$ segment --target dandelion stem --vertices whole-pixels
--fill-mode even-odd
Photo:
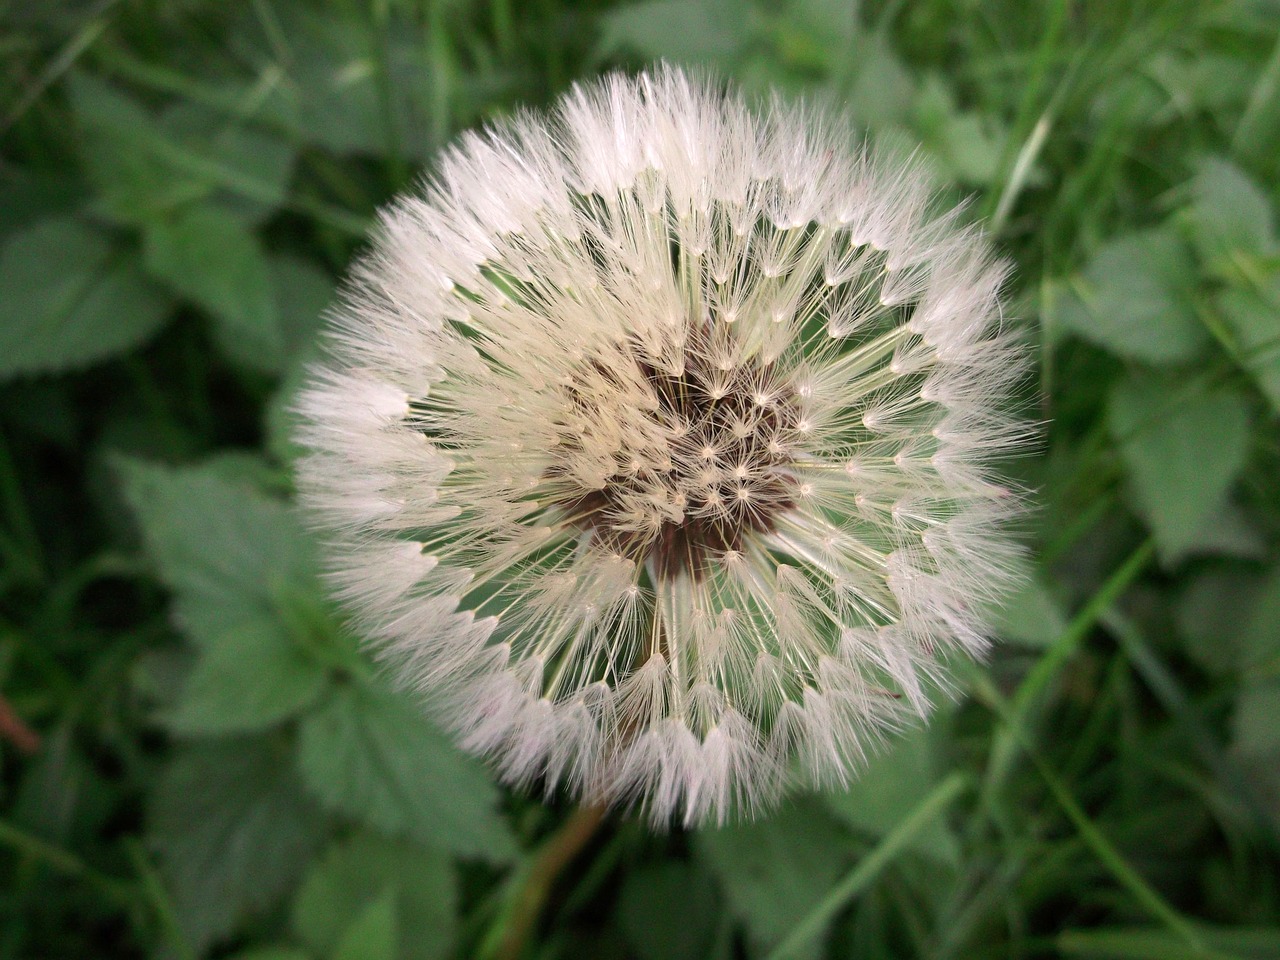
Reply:
[[[871,884],[877,877],[966,787],[968,779],[962,772],[955,772],[941,783],[871,851],[863,857],[845,879],[832,888],[818,905],[793,930],[790,935],[767,956],[766,960],[784,960],[795,955],[825,928],[829,921]]]
[[[516,887],[507,913],[503,931],[491,956],[495,960],[516,960],[521,956],[557,880],[563,871],[592,839],[606,818],[607,807],[596,804],[587,804],[577,809],[547,841],[522,876],[516,880]]]

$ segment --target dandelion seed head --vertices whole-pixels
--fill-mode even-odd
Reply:
[[[327,535],[335,589],[403,683],[423,694],[465,748],[490,756],[507,781],[645,809],[655,823],[716,821],[768,807],[792,782],[845,783],[886,735],[926,712],[953,653],[980,655],[987,645],[977,602],[998,594],[1017,551],[1005,530],[1020,498],[992,477],[992,464],[1027,435],[1003,402],[1023,370],[1023,350],[999,322],[1001,267],[978,232],[937,208],[919,170],[855,144],[844,122],[778,102],[760,109],[710,81],[663,68],[578,86],[547,115],[524,114],[463,138],[443,154],[435,178],[384,212],[373,250],[356,268],[333,323],[328,356],[300,397],[303,495]]]

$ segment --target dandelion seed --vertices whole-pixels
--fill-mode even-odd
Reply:
[[[336,587],[405,684],[421,690],[466,748],[489,755],[508,782],[567,788],[587,800],[642,806],[654,821],[696,823],[767,807],[797,777],[843,784],[884,735],[927,711],[949,653],[981,654],[986,643],[976,601],[998,592],[1015,552],[1003,527],[1018,499],[991,479],[991,462],[1025,434],[1000,406],[1022,370],[1022,349],[1000,328],[998,294],[1003,272],[979,233],[931,210],[931,193],[916,170],[854,147],[844,124],[778,104],[759,110],[708,82],[665,67],[632,79],[616,76],[576,88],[546,117],[524,115],[464,138],[444,154],[432,183],[384,212],[374,252],[359,265],[336,316],[329,357],[301,396],[304,495],[328,533]]]

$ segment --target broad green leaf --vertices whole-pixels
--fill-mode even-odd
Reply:
[[[312,960],[312,956],[305,951],[293,947],[281,946],[268,946],[266,947],[257,947],[233,954],[226,960]]]
[[[302,711],[319,697],[330,675],[323,663],[300,646],[277,620],[247,621],[203,647],[168,725],[177,732],[188,734],[214,734],[262,730]]]
[[[332,955],[334,960],[394,960],[397,956],[396,913],[396,902],[393,893],[389,890],[364,907],[343,935]]]
[[[126,500],[137,518],[149,553],[158,566],[161,578],[173,590],[178,621],[191,638],[203,645],[211,645],[237,629],[279,617],[279,597],[291,593],[318,596],[320,589],[315,577],[311,544],[288,505],[228,476],[218,465],[172,468],[137,461],[122,460],[118,468]]]
[[[263,739],[226,739],[180,749],[162,774],[150,801],[148,834],[160,858],[161,873],[176,910],[178,923],[197,952],[237,929],[245,918],[269,910],[296,881],[323,837],[323,816],[314,806],[297,780],[286,743]]]
[[[930,728],[919,727],[886,743],[882,753],[872,758],[848,790],[826,794],[825,799],[829,808],[852,827],[866,832],[877,838],[884,836],[900,822],[905,811],[910,811],[926,799],[938,783],[936,765],[931,754]],[[955,838],[942,818],[936,818],[913,839],[912,850],[930,858],[951,865],[958,862],[958,848]]]
[[[1232,745],[1234,750],[1245,756],[1274,756],[1280,760],[1280,678],[1258,680],[1245,686],[1237,696],[1235,708]]]
[[[1014,591],[996,605],[991,615],[995,630],[1001,638],[1037,648],[1047,647],[1066,629],[1067,619],[1060,605],[1038,574],[1029,571]]]
[[[209,191],[208,184],[192,174],[176,171],[155,146],[165,140],[149,112],[123,93],[98,78],[82,73],[73,73],[68,84],[70,103],[78,129],[81,158],[90,179],[97,191],[96,210],[123,223],[145,222],[173,207],[205,196]]]
[[[106,235],[69,218],[42,221],[10,237],[0,253],[0,381],[21,374],[56,372],[81,367],[134,348],[152,336],[169,316],[171,302],[138,268],[135,255],[113,244]]]
[[[281,204],[292,165],[292,149],[271,135],[230,124],[212,128],[207,114],[184,104],[160,120],[122,91],[96,77],[76,72],[69,81],[70,102],[78,130],[81,159],[97,191],[96,211],[126,224],[148,224],[183,206],[218,195],[235,197],[252,214],[260,217]],[[204,118],[198,125],[191,122],[195,111]]]
[[[286,202],[295,156],[294,148],[276,135],[246,125],[240,116],[227,117],[190,100],[180,100],[159,117],[159,124],[167,136],[193,153],[205,158],[225,173],[224,177],[212,182],[225,184],[218,192],[220,202],[230,206],[248,222],[260,222]]]
[[[1126,378],[1113,392],[1108,407],[1108,422],[1128,472],[1137,508],[1150,525],[1162,557],[1170,561],[1179,559],[1196,546],[1200,529],[1222,505],[1231,485],[1245,463],[1249,442],[1248,406],[1244,396],[1232,388],[1186,389],[1182,383],[1152,376]]]
[[[1251,658],[1248,647],[1254,625],[1263,626],[1253,613],[1264,588],[1264,581],[1253,564],[1231,560],[1214,563],[1183,582],[1176,606],[1176,621],[1187,655],[1203,669],[1219,677],[1232,674]],[[1279,619],[1272,619],[1259,634],[1263,637]],[[1275,588],[1280,593],[1280,577]]]
[[[721,913],[721,909],[713,881],[694,863],[670,861],[638,868],[627,873],[618,900],[618,924],[628,944],[639,960],[710,960]]]
[[[915,93],[914,79],[884,30],[857,32],[850,57],[848,89],[843,92],[842,101],[855,119],[871,128],[890,128],[907,123]]]
[[[271,284],[287,360],[291,360],[308,351],[317,341],[324,313],[334,300],[334,283],[326,273],[311,261],[296,256],[281,255],[273,258],[270,263]]]
[[[1196,274],[1194,261],[1185,243],[1170,227],[1128,234],[1103,246],[1080,275],[1069,280],[1051,319],[1067,330],[1120,356],[1153,364],[1164,364],[1191,359],[1208,345],[1208,336],[1196,314],[1192,295]]]
[[[215,329],[219,345],[229,357],[248,367],[269,371],[277,370],[282,363],[285,347],[267,259],[258,239],[233,215],[211,204],[190,206],[149,226],[145,235],[145,263],[152,274],[210,313],[218,323]]]
[[[1004,136],[985,116],[959,111],[951,90],[940,76],[931,74],[922,85],[913,105],[913,127],[927,147],[935,154],[950,173],[966,184],[988,186],[996,175],[1001,159]]]
[[[766,819],[698,833],[694,843],[701,858],[717,876],[734,915],[745,924],[753,942],[764,947],[780,942],[808,915],[846,869],[856,848],[850,836],[817,799],[805,797]],[[821,942],[815,942],[799,959],[821,956]]]
[[[1251,609],[1240,638],[1241,665],[1245,670],[1258,672],[1265,676],[1280,674],[1280,566],[1276,566],[1263,580],[1258,591],[1258,599]]]
[[[1280,413],[1280,274],[1276,274],[1261,290],[1244,286],[1233,287],[1222,292],[1216,301],[1233,341],[1233,356],[1250,375],[1276,411]]]
[[[1211,157],[1202,162],[1192,185],[1193,198],[1191,212],[1193,241],[1200,256],[1213,272],[1223,275],[1233,275],[1238,258],[1261,256],[1273,252],[1276,245],[1272,212],[1266,194],[1238,167],[1223,158]]]
[[[755,12],[749,0],[649,0],[643,3],[624,7],[608,14],[603,21],[600,48],[606,53],[625,48],[650,59],[666,59],[678,62],[729,62],[744,50],[752,34]]]
[[[245,17],[243,31],[232,40],[254,66],[255,82],[245,85],[242,95],[254,98],[259,116],[274,127],[288,131],[296,140],[339,153],[387,154],[394,151],[418,160],[426,160],[439,145],[447,119],[436,114],[441,109],[438,72],[430,59],[438,39],[415,17],[403,15],[391,4],[386,32],[375,30],[370,16],[355,7],[278,4],[272,10],[272,26],[267,30],[261,17]],[[288,37],[288,56],[281,59],[278,37]],[[387,100],[380,89],[382,71],[389,76]],[[449,85],[465,85],[466,75],[455,75]],[[271,75],[276,82],[262,86],[259,77]]]
[[[459,753],[407,698],[355,682],[333,693],[325,704],[302,722],[299,763],[306,783],[325,806],[390,833],[408,835],[427,844],[462,855],[504,862],[515,853],[514,840],[506,823],[495,809],[499,797],[482,764]]]
[[[359,915],[385,890],[394,895],[399,960],[442,960],[451,954],[456,933],[457,883],[451,857],[440,851],[402,840],[392,840],[370,833],[359,833],[332,847],[311,869],[300,888],[292,910],[292,925],[301,939],[320,955],[329,955]]]

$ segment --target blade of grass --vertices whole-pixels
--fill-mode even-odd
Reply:
[[[995,735],[982,789],[983,809],[990,809],[994,793],[1000,789],[1010,772],[1020,746],[1019,735],[1027,726],[1055,677],[1106,612],[1138,577],[1154,557],[1154,542],[1148,539],[1138,546],[1076,615],[1063,632],[1054,640],[1024,679],[1013,696],[1009,716]]]
[[[1187,947],[1199,951],[1195,956],[1212,956],[1193,924],[1163,899],[1128,862],[1083,810],[1067,786],[1039,752],[1015,714],[1012,706],[999,692],[989,678],[980,675],[974,691],[1004,722],[1004,729],[1008,730],[1034,764],[1055,800],[1071,822],[1080,837],[1101,863],[1112,875],[1151,916],[1180,938]]]
[[[866,889],[891,862],[911,843],[918,833],[931,824],[969,784],[968,777],[958,771],[945,779],[871,851],[863,857],[845,879],[833,887],[823,899],[765,959],[783,960],[794,955],[823,931],[829,921]]]

